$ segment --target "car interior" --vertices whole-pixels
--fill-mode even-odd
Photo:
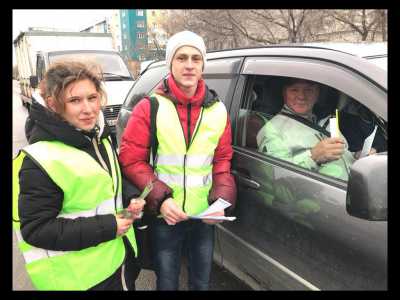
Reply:
[[[283,106],[283,99],[282,94],[283,84],[285,77],[271,76],[253,77],[249,82],[246,95],[245,93],[246,98],[242,105],[241,114],[239,118],[239,127],[241,124],[242,130],[246,130],[246,134],[244,139],[242,142],[242,146],[254,149],[258,149],[257,145],[256,136],[258,132],[265,124],[269,120],[281,110]],[[336,90],[327,86],[321,86],[319,100],[314,107],[314,113],[317,115],[318,119],[325,117],[334,112],[338,102],[339,96],[338,97],[339,92]]]
[[[248,82],[244,98],[240,111],[238,121],[238,132],[246,132],[246,134],[241,134],[241,146],[256,150],[258,149],[256,136],[259,131],[266,123],[269,120],[280,111],[283,106],[282,88],[285,77],[271,76],[252,76]],[[366,132],[371,133],[377,120],[376,116],[360,103],[343,93],[329,86],[321,84],[319,99],[315,105],[313,111],[319,120],[330,115],[334,115],[337,108],[343,118],[339,118],[340,122],[339,126],[342,133],[349,142],[349,150],[353,152],[361,150],[363,141],[367,137]],[[386,145],[385,130],[379,127],[374,143],[378,149],[377,152],[386,151]]]

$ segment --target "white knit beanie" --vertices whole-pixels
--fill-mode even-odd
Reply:
[[[192,32],[188,31],[183,31],[175,34],[168,40],[166,50],[166,63],[170,71],[171,70],[172,64],[172,60],[176,51],[183,46],[190,46],[195,48],[199,50],[202,56],[203,60],[203,71],[205,66],[206,60],[206,49],[205,44],[202,38],[198,35]]]

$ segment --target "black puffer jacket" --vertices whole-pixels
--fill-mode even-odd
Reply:
[[[63,192],[38,165],[29,158],[25,157],[19,174],[20,184],[20,191],[18,207],[21,226],[21,233],[25,241],[34,246],[41,248],[58,251],[69,251],[85,249],[116,238],[117,226],[115,216],[111,214],[91,217],[81,217],[74,219],[56,218],[61,211],[63,200]],[[30,116],[27,121],[26,132],[30,144],[40,141],[48,141],[57,140],[86,152],[100,164],[91,141],[98,135],[95,130],[89,133],[79,131],[35,101],[31,107]],[[126,180],[123,180],[123,196],[124,207],[126,207],[130,198],[139,194],[137,189]],[[97,131],[102,138],[107,137],[110,133],[108,126],[104,123],[104,119],[101,113],[101,124]],[[110,171],[110,163],[104,147],[101,143],[98,148]]]

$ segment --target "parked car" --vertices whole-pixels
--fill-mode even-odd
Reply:
[[[356,117],[370,120],[377,125],[385,142],[387,142],[387,71],[365,59],[351,54],[326,48],[306,46],[272,46],[268,47],[208,52],[204,78],[209,87],[215,90],[228,109],[232,124],[234,156],[232,162],[232,172],[235,176],[238,188],[237,205],[233,213],[237,218],[235,222],[224,222],[216,226],[215,262],[223,266],[254,289],[293,290],[387,290],[387,153],[385,148],[379,153],[358,160],[352,165],[348,182],[317,173],[257,151],[254,139],[257,132],[249,123],[250,116],[257,111],[273,115],[277,113],[283,105],[281,95],[282,80],[289,76],[320,82],[319,112],[331,113],[349,103],[362,107],[362,112]],[[155,62],[148,66],[132,87],[119,113],[116,131],[119,142],[133,108],[144,95],[152,92],[168,72],[164,62]]]

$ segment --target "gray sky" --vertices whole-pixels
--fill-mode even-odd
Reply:
[[[26,31],[30,27],[49,27],[61,29],[73,29],[77,31],[81,30],[85,26],[100,20],[106,16],[110,16],[113,10],[99,10],[101,9],[94,10],[90,9],[84,10],[80,9],[38,10],[39,9],[29,10],[13,9],[13,41],[20,31]]]
[[[86,26],[92,25],[94,22],[99,21],[106,16],[110,16],[114,10],[89,9],[85,10],[79,9],[55,9],[37,10],[39,9],[30,10],[14,9],[12,13],[13,42],[21,31],[26,31],[30,27],[49,27],[64,30],[80,31]],[[13,61],[15,64],[14,50],[13,52]]]

